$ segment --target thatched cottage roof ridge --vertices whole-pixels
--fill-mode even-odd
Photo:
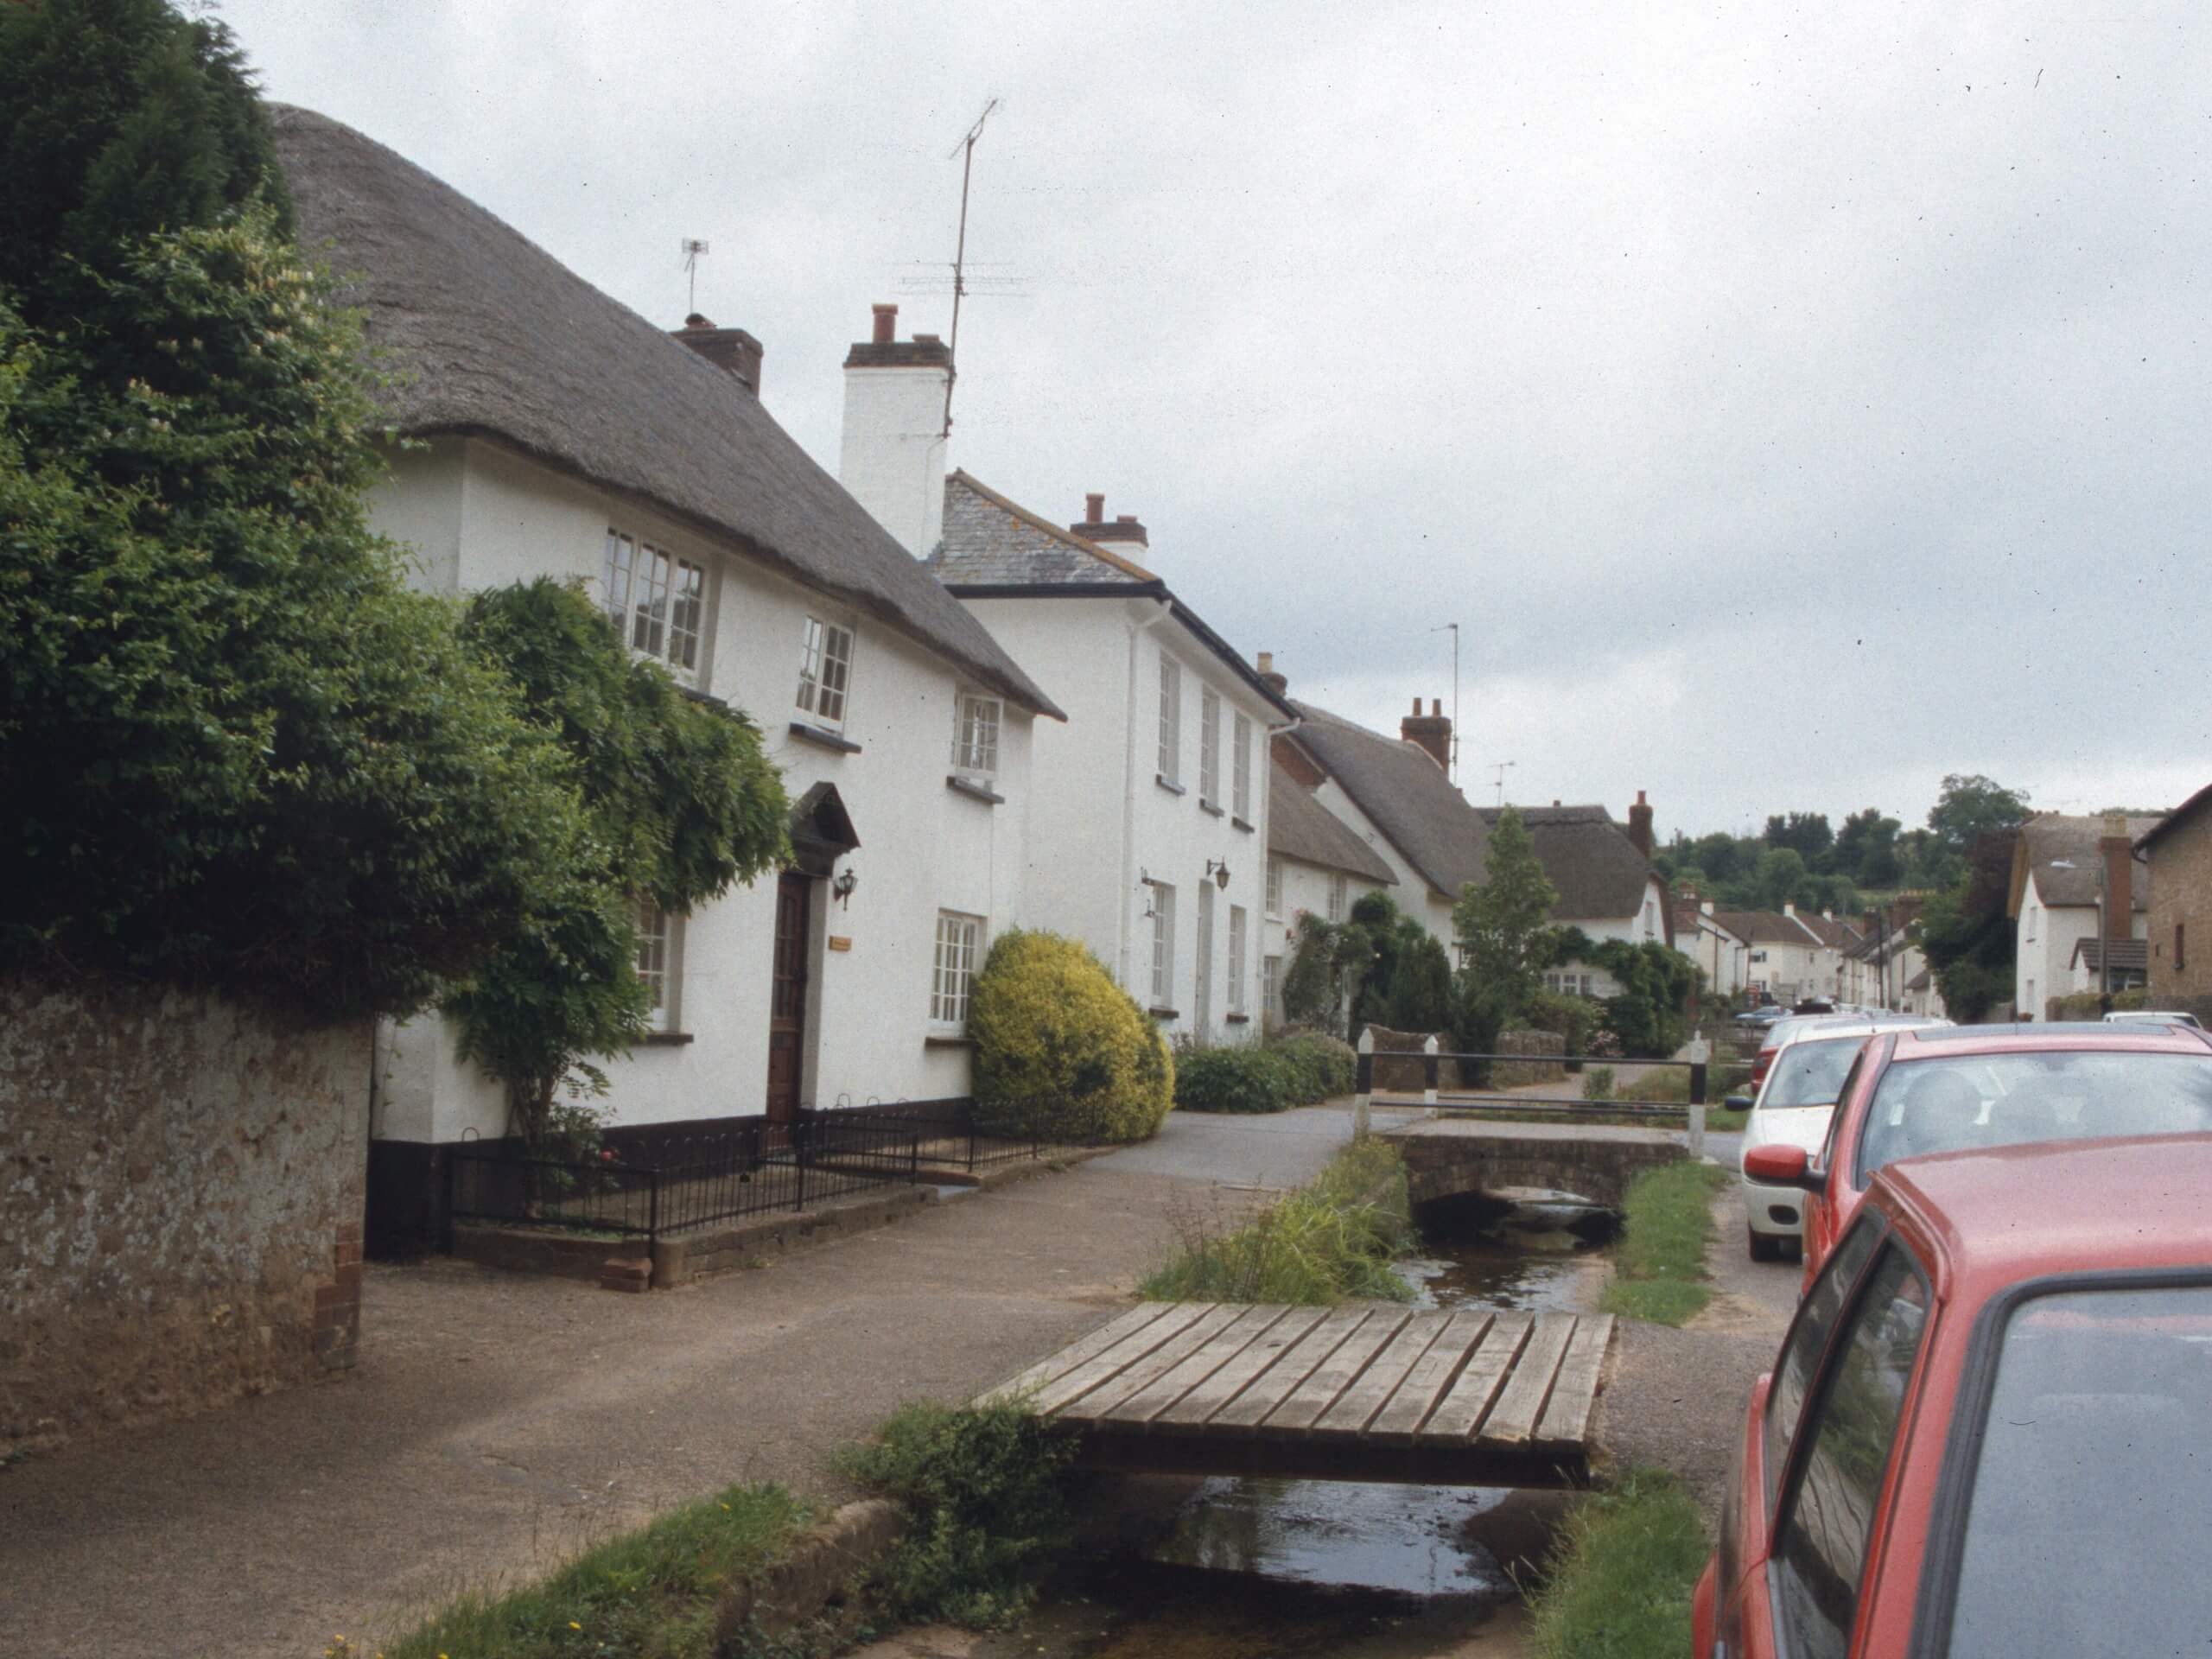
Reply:
[[[1326,809],[1279,763],[1270,766],[1268,831],[1270,854],[1322,868],[1347,872],[1387,886],[1395,885],[1396,878],[1388,865],[1368,844]]]
[[[914,641],[1017,703],[1058,718],[1062,712],[976,620],[797,443],[738,379],[590,284],[508,225],[429,173],[353,129],[314,111],[278,105],[270,113],[306,250],[331,265],[366,316],[368,338],[399,372],[381,399],[402,434],[483,435],[737,543],[747,555]]]
[[[1294,739],[1306,748],[1436,893],[1456,901],[1464,883],[1484,880],[1488,829],[1427,750],[1418,745],[1385,736],[1313,705],[1293,700],[1302,721]]]

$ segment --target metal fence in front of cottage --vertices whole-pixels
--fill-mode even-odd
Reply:
[[[887,1185],[930,1184],[945,1172],[971,1175],[982,1168],[1045,1156],[1049,1147],[1042,1140],[988,1135],[978,1130],[967,1102],[919,1106],[899,1104],[802,1110],[793,1121],[747,1120],[695,1134],[654,1133],[631,1153],[607,1150],[594,1160],[532,1160],[500,1147],[450,1149],[446,1160],[445,1209],[449,1236],[452,1223],[469,1220],[654,1241],[768,1213],[797,1211]]]

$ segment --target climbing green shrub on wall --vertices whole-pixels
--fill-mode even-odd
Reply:
[[[1173,1103],[1174,1067],[1163,1038],[1147,1017],[1082,944],[1054,934],[1014,929],[995,940],[975,985],[968,1028],[975,1042],[974,1084],[977,1127],[985,1132],[1038,1135],[1058,1141],[1081,1143],[1135,1141],[1154,1135]]]

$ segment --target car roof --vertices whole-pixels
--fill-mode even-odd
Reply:
[[[2025,1144],[1901,1160],[1878,1171],[1869,1188],[1869,1203],[1891,1214],[1936,1257],[1943,1292],[1976,1302],[2007,1285],[2051,1274],[2194,1266],[2212,1272],[2212,1208],[2202,1198],[2212,1187],[2212,1135],[2198,1134]]]
[[[1963,1054],[2072,1051],[2100,1051],[2212,1055],[2212,1039],[2190,1027],[2138,1021],[2122,1026],[2093,1023],[2054,1022],[2025,1024],[1898,1029],[1891,1063]]]

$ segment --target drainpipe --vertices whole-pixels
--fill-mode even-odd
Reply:
[[[1154,614],[1129,627],[1125,709],[1129,726],[1125,743],[1122,871],[1117,913],[1116,982],[1134,996],[1130,972],[1132,898],[1136,882],[1137,869],[1135,851],[1135,804],[1138,786],[1138,698],[1141,683],[1139,664],[1140,643],[1173,616],[1173,601],[1162,596],[1153,601]]]

